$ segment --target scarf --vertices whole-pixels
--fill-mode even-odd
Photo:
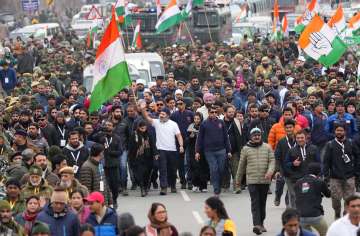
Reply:
[[[262,141],[258,143],[254,143],[250,140],[247,144],[247,146],[252,147],[258,147],[262,145],[264,143]]]
[[[145,134],[142,134],[138,132],[136,132],[135,137],[135,139],[138,144],[138,148],[137,152],[136,157],[137,158],[141,157],[144,153],[145,151],[145,149],[149,149],[150,147],[150,145],[148,137],[145,137]]]
[[[37,213],[34,213],[34,214],[27,212],[29,211],[24,211],[24,213],[22,215],[25,221],[24,227],[26,234],[30,234],[31,232],[31,230],[37,216]]]
[[[172,235],[171,224],[167,222],[167,218],[164,222],[161,222],[157,221],[153,215],[149,212],[148,217],[149,218],[151,227],[155,228],[158,232],[158,230],[160,231],[158,235],[159,236],[170,236]]]

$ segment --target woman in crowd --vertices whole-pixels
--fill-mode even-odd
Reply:
[[[207,191],[207,182],[209,178],[208,165],[205,158],[202,158],[198,161],[195,160],[195,150],[196,142],[200,127],[201,123],[203,119],[202,113],[196,112],[194,116],[194,122],[188,127],[187,131],[189,135],[187,141],[188,152],[190,163],[190,168],[189,172],[191,173],[191,179],[193,186],[193,191],[196,192],[196,191],[205,192]]]
[[[236,227],[234,223],[229,217],[222,201],[217,197],[209,197],[205,202],[205,214],[208,216],[209,220],[208,225],[214,228],[216,232],[216,236],[222,236],[224,232],[231,232],[233,236],[236,236]]]
[[[136,182],[139,184],[141,192],[141,196],[144,197],[147,195],[149,185],[149,181],[152,168],[152,165],[154,158],[157,158],[157,152],[154,141],[149,135],[147,128],[147,123],[143,120],[138,123],[137,128],[133,135],[130,137],[129,144],[129,161],[131,168],[133,171]]]
[[[80,229],[80,236],[95,236],[95,231],[92,225],[85,223],[87,224],[83,224]]]
[[[41,210],[40,205],[40,201],[39,197],[35,196],[31,196],[26,199],[26,207],[25,211],[15,216],[15,220],[24,228],[26,235],[30,234],[36,218],[40,210]]]
[[[216,232],[214,228],[208,225],[204,226],[203,226],[200,231],[200,236],[216,236]]]
[[[90,208],[84,204],[84,193],[80,190],[74,190],[74,191],[70,193],[70,204],[71,208],[77,215],[79,219],[80,223],[80,224],[84,224],[86,221],[91,212],[90,213]]]
[[[178,232],[176,228],[172,224],[168,222],[168,218],[167,211],[165,205],[164,205],[160,203],[153,203],[149,211],[148,216],[150,223],[145,227],[145,231],[147,236],[178,236]]]

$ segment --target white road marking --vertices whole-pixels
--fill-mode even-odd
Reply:
[[[199,225],[204,225],[204,221],[198,211],[192,211],[192,213],[194,217]]]
[[[180,191],[181,194],[185,202],[190,202],[191,200],[187,193],[184,191]]]

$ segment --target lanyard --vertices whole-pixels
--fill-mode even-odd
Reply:
[[[76,164],[77,164],[77,162],[79,158],[80,154],[80,149],[77,153],[76,158],[73,152],[70,152]]]
[[[335,138],[335,140],[340,146],[342,150],[343,154],[345,154],[345,148],[344,144],[340,142]]]
[[[306,158],[306,145],[305,143],[304,147],[299,146],[301,153],[302,159],[305,160]]]
[[[99,163],[98,167],[100,178],[101,181],[103,178],[104,169],[103,168],[103,164],[101,163]]]
[[[62,131],[58,125],[57,127],[63,138],[64,140],[65,138],[65,128],[62,129]]]
[[[10,208],[13,209],[16,204],[16,201],[9,201]]]
[[[106,136],[105,138],[105,142],[107,147],[109,147],[112,142],[112,136],[109,141]]]
[[[291,145],[287,136],[286,135],[287,144],[289,148],[290,149],[296,145],[295,143],[292,145]]]

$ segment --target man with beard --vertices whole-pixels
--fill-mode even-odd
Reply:
[[[53,187],[49,186],[46,180],[42,178],[43,173],[42,168],[36,165],[33,165],[29,170],[29,178],[28,182],[24,185],[22,189],[21,196],[24,200],[25,199],[33,195],[37,196],[40,198],[42,202],[41,201],[42,206],[46,203],[44,202],[49,200],[53,191]]]
[[[76,127],[79,126],[81,126],[80,113],[81,106],[77,104],[75,104],[70,107],[69,112],[70,112],[72,117],[70,119],[68,122],[66,122],[67,127],[71,130]]]
[[[246,172],[248,188],[250,194],[253,223],[253,232],[258,235],[268,231],[264,228],[264,223],[266,212],[266,205],[267,195],[275,167],[275,163],[274,154],[270,146],[262,141],[261,134],[261,130],[258,128],[253,128],[250,132],[250,140],[242,150],[236,178],[236,183],[239,187]]]
[[[159,152],[159,156],[158,161],[159,161],[160,183],[161,190],[159,195],[166,195],[168,186],[170,186],[172,193],[176,193],[176,181],[177,163],[179,158],[176,143],[177,139],[179,146],[179,152],[184,154],[184,145],[182,136],[177,123],[169,119],[170,115],[170,110],[166,107],[161,110],[159,115],[159,119],[152,119],[147,112],[145,103],[141,103],[140,108],[145,119],[155,128],[156,136],[156,146]]]
[[[194,98],[197,97],[201,97],[202,95],[200,83],[198,78],[194,76],[191,79],[190,83],[190,87],[184,91],[183,97],[190,97]]]
[[[30,139],[33,145],[38,148],[41,153],[47,153],[49,148],[49,146],[45,138],[40,135],[39,132],[39,125],[36,123],[32,123],[29,125],[28,132],[28,136]]]
[[[37,103],[41,105],[41,106],[45,108],[46,107],[48,106],[48,102],[47,97],[45,85],[44,83],[39,83],[38,87],[37,85],[38,93],[35,94],[34,97]]]
[[[263,78],[268,78],[272,72],[272,65],[268,64],[270,63],[270,61],[268,57],[263,57],[261,60],[261,65],[259,65],[256,67],[255,76],[263,75],[265,77]]]
[[[18,122],[14,125],[14,129],[16,130],[18,129],[27,130],[30,124],[31,122],[32,124],[31,115],[31,111],[26,109],[20,112],[20,118]]]
[[[10,165],[6,171],[6,176],[9,178],[19,179],[28,172],[28,170],[23,164],[23,158],[21,154],[21,152],[16,152],[9,156],[9,159]]]
[[[48,119],[47,121],[46,113],[41,113],[38,119],[38,123],[41,131],[42,136],[46,139],[49,146],[57,145],[56,144],[56,131],[53,125],[54,124],[49,123]]]
[[[174,78],[184,78],[185,81],[188,82],[190,78],[190,72],[188,68],[185,64],[185,61],[182,59],[178,59],[175,63]]]
[[[33,164],[40,167],[42,170],[42,178],[46,180],[50,186],[55,187],[59,180],[58,176],[56,174],[52,173],[48,165],[48,161],[46,155],[42,154],[43,153],[39,153],[34,156],[34,160]],[[25,174],[21,179],[20,181],[22,185],[26,184],[27,181],[28,183],[29,178],[29,174]]]
[[[359,154],[353,146],[351,140],[345,136],[345,125],[337,123],[335,123],[334,127],[335,135],[335,139],[328,142],[325,148],[325,152],[323,166],[323,170],[325,178],[330,181],[330,186],[332,202],[332,206],[335,212],[335,219],[341,218],[341,200],[347,198],[355,193],[355,176],[359,176],[360,165]]]
[[[61,177],[60,181],[56,184],[61,187],[64,188],[67,193],[68,193],[68,197],[70,198],[70,194],[75,190],[80,190],[84,195],[85,198],[89,193],[87,187],[83,185],[76,179],[74,175],[74,171],[72,167],[66,166],[67,167],[63,167],[59,172],[59,173]]]
[[[18,179],[11,178],[7,180],[5,185],[6,187],[6,197],[3,199],[9,202],[13,216],[15,216],[19,213],[22,213],[25,209],[26,207],[25,200],[21,198],[21,188],[20,183]]]
[[[11,207],[8,201],[4,200],[0,200],[0,235],[8,235],[25,236],[25,232],[22,226],[17,223],[12,217]]]
[[[16,130],[14,136],[14,138],[12,148],[15,152],[21,152],[28,148],[32,149],[35,151],[33,152],[38,152],[39,150],[33,145],[28,141],[27,136],[27,132],[24,130]]]
[[[71,117],[69,111],[69,107],[68,103],[64,102],[60,105],[60,111],[64,113],[65,122],[69,122],[71,119]]]
[[[120,137],[115,133],[114,125],[112,121],[108,120],[104,123],[103,131],[98,134],[94,139],[99,143],[103,145],[105,149],[104,152],[104,167],[106,179],[110,189],[112,193],[114,208],[117,208],[117,199],[119,190],[120,180],[120,176],[119,169],[120,163],[119,158],[122,153],[122,145]]]
[[[68,138],[69,130],[65,123],[65,116],[63,112],[59,111],[60,112],[57,112],[54,124],[56,135],[54,139],[55,143],[54,145],[58,146],[62,148],[65,147],[66,143],[66,141]]]
[[[197,112],[201,113],[203,117],[204,121],[205,120],[207,119],[209,115],[208,113],[208,109],[214,104],[215,100],[215,96],[213,94],[209,93],[205,93],[203,97],[204,105],[197,109]]]
[[[79,170],[84,162],[86,161],[89,155],[89,154],[88,150],[80,140],[80,136],[79,132],[75,131],[73,131],[69,133],[68,143],[63,150],[63,154],[67,157],[66,161],[67,161],[68,166],[73,167],[76,179],[77,178],[79,177]]]

